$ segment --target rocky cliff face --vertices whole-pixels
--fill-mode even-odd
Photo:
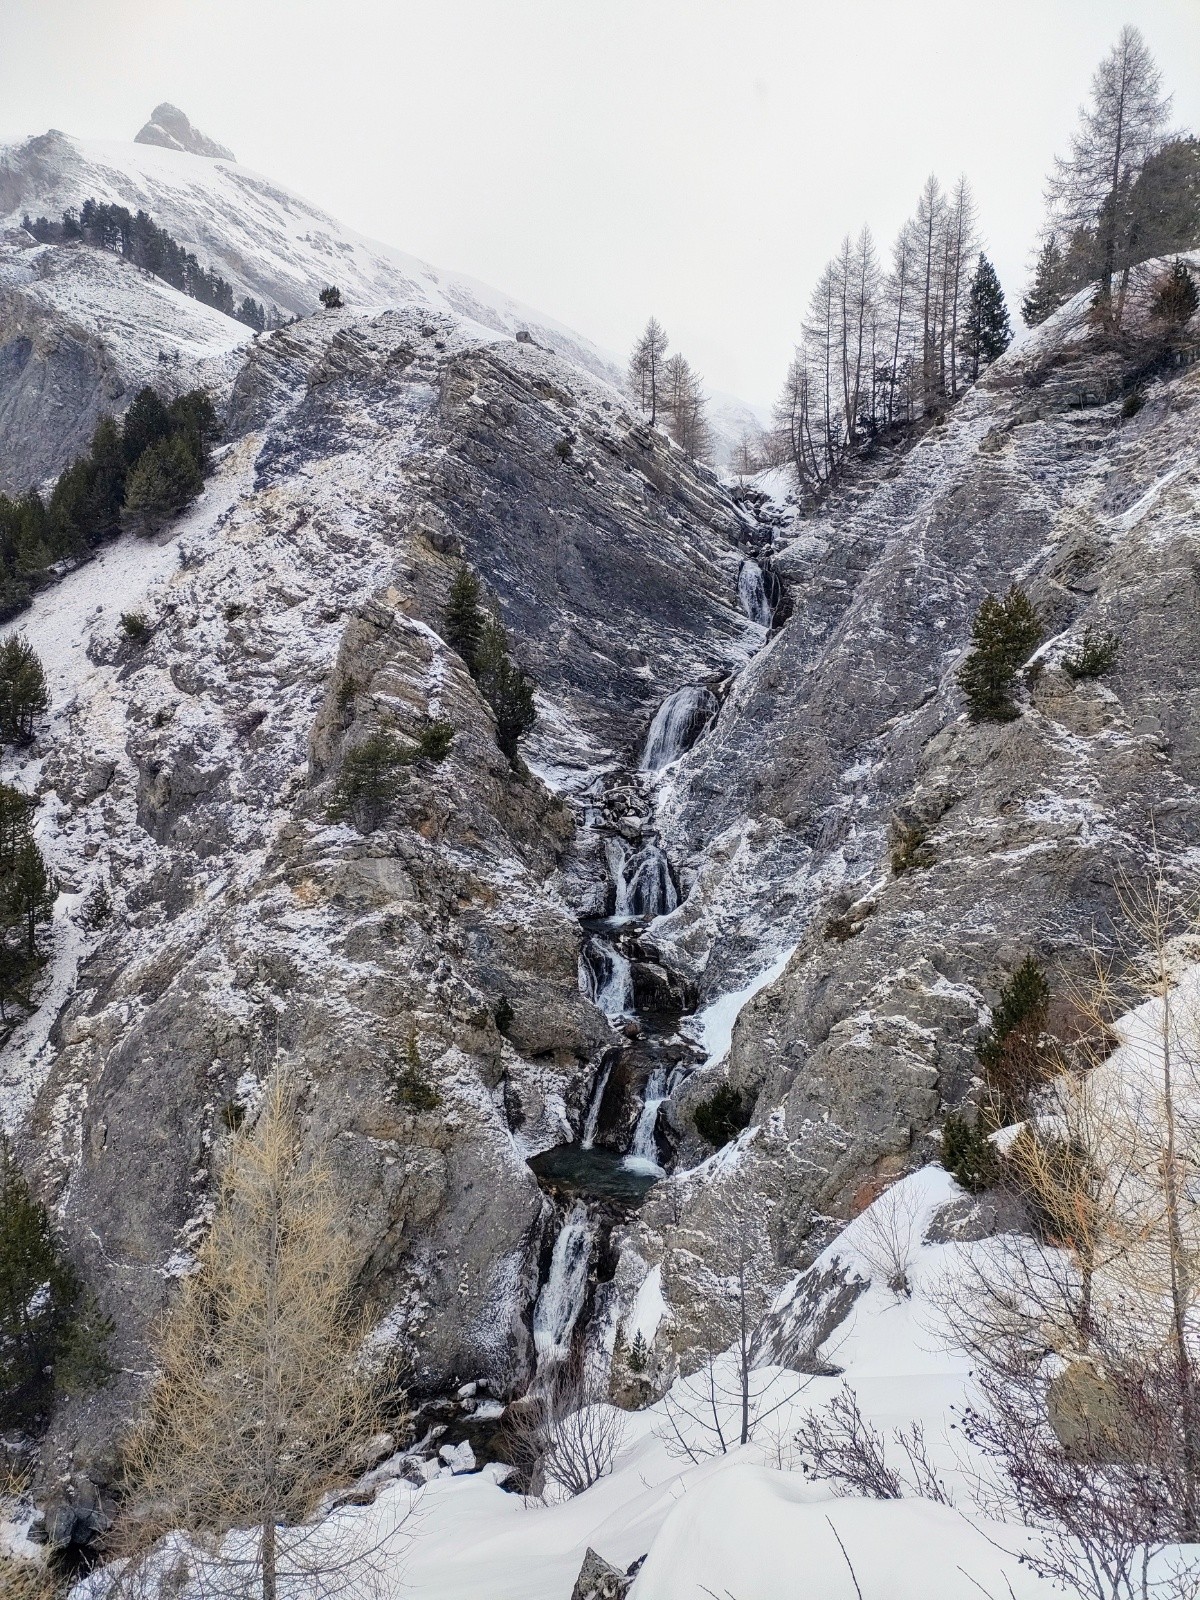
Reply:
[[[23,626],[50,666],[54,714],[25,774],[41,792],[40,833],[61,882],[53,991],[9,1045],[2,1071],[8,1124],[117,1327],[113,1353],[124,1372],[141,1370],[145,1331],[186,1261],[229,1135],[272,1067],[285,1063],[304,1085],[310,1137],[327,1145],[353,1203],[365,1285],[408,1349],[418,1387],[483,1375],[501,1392],[521,1386],[531,1368],[529,1314],[550,1213],[524,1157],[571,1137],[612,1028],[579,991],[571,794],[634,749],[664,689],[692,676],[726,677],[760,635],[735,608],[742,519],[713,481],[632,417],[614,393],[531,346],[487,342],[446,318],[391,313],[317,318],[259,342],[233,389],[227,452],[202,500],[166,546],[111,551],[108,584],[87,567],[39,599]],[[541,722],[528,773],[516,774],[496,747],[490,709],[435,629],[461,555],[482,574],[538,687]],[[365,834],[328,816],[343,754],[378,729],[412,742],[433,717],[455,726],[449,757],[405,768],[381,825]],[[61,1419],[80,1460],[102,1443],[137,1384],[129,1377],[103,1393],[90,1420]],[[397,1085],[414,1048],[437,1104],[413,1107]],[[144,646],[121,641],[119,615],[137,608],[152,629]]]
[[[738,1159],[652,1198],[642,1216],[658,1236],[640,1248],[673,1264],[681,1343],[696,1340],[710,1312],[703,1271],[722,1258],[722,1186],[748,1187],[769,1228],[758,1261],[765,1276],[807,1259],[834,1219],[852,1212],[874,1180],[932,1152],[927,1131],[973,1092],[975,1039],[1002,982],[1032,952],[1050,972],[1078,970],[1085,939],[1112,926],[1119,873],[1143,868],[1152,828],[1170,871],[1188,876],[1200,827],[1194,708],[1200,681],[1195,524],[1200,465],[1194,434],[1200,383],[1196,366],[1158,374],[1131,415],[1118,396],[1140,356],[1104,357],[1078,343],[1083,300],[998,365],[862,502],[802,526],[776,559],[796,598],[793,620],[739,678],[715,726],[660,793],[658,818],[666,845],[694,863],[696,889],[655,931],[661,947],[715,993],[770,943],[796,946],[781,975],[741,1009],[725,1071],[756,1107]],[[980,599],[1019,580],[1038,607],[1046,635],[1020,717],[1009,723],[969,723],[954,677]],[[1121,638],[1117,666],[1101,680],[1074,681],[1061,665],[1090,623]],[[887,856],[899,826],[921,842],[911,869],[897,873]],[[682,1128],[703,1083],[694,1079],[677,1093],[673,1115]]]
[[[409,1357],[418,1389],[484,1376],[501,1393],[521,1389],[534,1365],[535,1311],[559,1217],[526,1160],[581,1134],[683,1167],[585,1258],[600,1338],[650,1282],[662,1289],[655,1370],[721,1343],[737,1206],[754,1216],[752,1277],[763,1300],[879,1177],[928,1152],[929,1131],[972,1091],[973,1040],[1002,981],[1028,952],[1071,964],[1086,930],[1111,911],[1113,875],[1156,835],[1173,863],[1186,862],[1197,835],[1196,366],[1151,377],[1136,415],[1123,414],[1121,357],[1106,366],[1077,342],[1077,306],[1003,361],[916,448],[817,518],[797,523],[766,491],[722,487],[578,364],[427,304],[316,315],[246,345],[207,352],[230,441],[202,500],[160,545],[120,544],[40,597],[22,624],[49,667],[53,715],[16,777],[40,795],[38,831],[60,881],[52,969],[38,1011],[9,1038],[0,1066],[4,1121],[116,1325],[117,1384],[59,1416],[51,1449],[102,1465],[115,1420],[135,1402],[148,1327],[191,1257],[227,1141],[270,1071],[285,1064],[303,1087],[307,1137],[326,1146],[353,1205],[364,1290]],[[479,574],[538,690],[539,720],[518,771],[496,749],[493,715],[438,629],[451,579],[464,558]],[[953,678],[980,598],[1019,578],[1047,623],[1041,670],[1012,724],[969,724]],[[345,755],[380,730],[413,748],[434,718],[455,727],[447,759],[405,765],[375,827],[330,812]],[[710,1159],[691,1122],[695,1101],[727,1076],[754,1106],[751,1129]],[[1060,663],[1089,621],[1121,635],[1117,668],[1100,682],[1074,683]],[[96,328],[90,374],[61,396],[72,417],[99,401],[113,344]],[[922,838],[910,871],[893,872],[887,846],[896,819]],[[20,288],[78,272],[83,252],[51,252]],[[16,426],[32,441],[51,415],[27,388]],[[139,610],[151,636],[134,646],[118,624]]]

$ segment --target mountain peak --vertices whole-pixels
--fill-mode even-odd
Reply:
[[[155,108],[148,121],[135,136],[135,142],[155,145],[188,152],[213,159],[237,160],[231,150],[206,136],[193,126],[186,114],[172,104],[165,102]]]

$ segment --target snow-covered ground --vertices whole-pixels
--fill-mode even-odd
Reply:
[[[979,1591],[1026,1600],[1050,1592],[1019,1562],[1027,1531],[989,1520],[971,1502],[975,1465],[953,1423],[970,1390],[969,1360],[953,1343],[938,1312],[938,1287],[967,1245],[924,1242],[933,1215],[962,1194],[941,1168],[926,1168],[895,1186],[890,1203],[911,1223],[910,1298],[889,1291],[877,1264],[875,1207],[856,1219],[810,1270],[819,1274],[837,1261],[850,1276],[871,1280],[822,1353],[841,1375],[808,1377],[767,1365],[753,1375],[764,1413],[783,1400],[748,1445],[690,1463],[674,1443],[667,1416],[671,1398],[627,1415],[622,1445],[613,1472],[577,1498],[550,1505],[528,1502],[498,1486],[493,1472],[437,1476],[421,1490],[403,1480],[388,1484],[370,1508],[338,1512],[338,1537],[349,1548],[387,1548],[388,1594],[444,1600],[567,1600],[588,1546],[622,1570],[644,1555],[632,1600],[787,1600],[856,1600],[856,1583],[863,1600],[978,1600]],[[792,1436],[804,1415],[827,1404],[845,1383],[853,1387],[864,1416],[883,1434],[916,1421],[923,1426],[934,1466],[957,1503],[952,1507],[915,1498],[884,1502],[839,1496],[830,1484],[806,1477]],[[79,1586],[74,1600],[100,1600],[106,1591],[102,1572]],[[706,1449],[704,1430],[684,1425],[697,1455]],[[783,1309],[795,1284],[777,1302]]]

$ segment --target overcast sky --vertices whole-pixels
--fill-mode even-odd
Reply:
[[[58,129],[97,137],[130,138],[160,99],[172,100],[249,165],[296,189],[351,225],[445,267],[471,272],[623,353],[651,310],[712,384],[768,405],[778,389],[814,277],[843,234],[868,222],[886,248],[930,169],[948,183],[965,171],[974,185],[987,246],[1011,299],[1020,295],[1050,156],[1065,143],[1094,66],[1126,20],[1140,25],[1175,95],[1176,121],[1200,127],[1200,0],[0,0],[0,136]]]

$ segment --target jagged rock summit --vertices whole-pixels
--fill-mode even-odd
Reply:
[[[135,143],[155,145],[214,159],[236,161],[236,157],[230,149],[205,135],[192,124],[185,113],[169,102],[162,102],[154,109],[150,118],[135,136]]]

